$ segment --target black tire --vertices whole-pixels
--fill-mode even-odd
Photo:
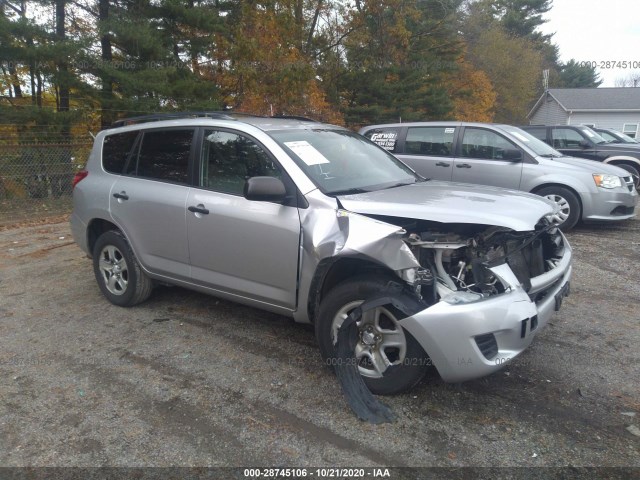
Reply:
[[[321,303],[315,325],[316,336],[322,357],[327,365],[335,365],[334,328],[334,321],[340,312],[351,305],[355,308],[357,303],[383,295],[393,295],[388,288],[390,277],[379,275],[359,276],[340,283],[327,293]],[[393,336],[404,336],[406,348],[403,357],[399,348],[394,357],[393,346],[382,354],[396,365],[392,374],[382,377],[372,367],[368,368],[363,364],[359,368],[363,379],[371,392],[378,395],[390,395],[409,390],[422,380],[430,363],[428,356],[411,334],[398,325],[394,325]],[[380,307],[380,319],[378,323],[386,322],[385,331],[391,332],[392,323],[407,316],[390,305]],[[383,340],[373,349],[379,351],[384,342],[384,334],[380,332]],[[363,323],[359,322],[359,330],[363,332]],[[364,345],[360,339],[359,344]]]
[[[623,169],[627,171],[631,175],[636,189],[640,189],[640,169],[633,165],[626,163],[620,164],[614,164],[614,165]]]
[[[96,242],[93,252],[93,263],[96,280],[104,296],[113,304],[124,307],[130,307],[145,301],[150,295],[154,284],[141,268],[125,237],[119,231],[109,231],[102,234]]]
[[[558,215],[554,216],[554,223],[565,232],[571,230],[578,222],[581,218],[582,213],[580,201],[577,196],[573,192],[566,188],[558,186],[549,186],[536,191],[536,194],[554,201],[560,205],[561,211]]]

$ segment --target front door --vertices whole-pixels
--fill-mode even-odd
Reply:
[[[273,176],[281,179],[292,189],[281,168],[257,141],[242,133],[229,130],[205,129],[199,155],[200,163],[197,188],[192,189],[187,200],[187,226],[193,279],[196,283],[232,294],[290,309],[295,308],[300,234],[300,223],[297,206],[244,199],[243,191],[246,180],[254,176]]]
[[[487,185],[506,188],[519,189],[522,175],[523,153],[517,146],[498,133],[484,128],[466,127],[463,132],[460,150],[454,161],[453,176],[453,181],[465,183]]]

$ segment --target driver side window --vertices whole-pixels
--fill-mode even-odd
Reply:
[[[580,133],[575,130],[566,128],[552,128],[553,148],[569,148],[573,149],[580,148],[580,142],[584,141],[584,137]]]
[[[515,145],[501,136],[494,132],[484,129],[473,128],[467,127],[464,132],[462,146],[461,156],[465,158],[490,159],[497,160],[505,160],[505,151],[517,149]]]
[[[282,177],[280,169],[275,163],[256,142],[245,136],[225,131],[207,129],[204,134],[203,148],[201,154],[201,167],[199,185],[204,188],[235,195],[243,195],[244,186],[247,179],[257,176],[269,176],[281,179]]]

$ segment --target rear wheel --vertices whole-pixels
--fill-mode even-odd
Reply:
[[[152,281],[141,268],[127,241],[119,231],[108,231],[98,238],[94,247],[93,256],[94,273],[99,286],[105,297],[113,304],[126,307],[135,305],[144,301],[150,296],[152,289]]]
[[[354,352],[359,371],[366,385],[373,393],[382,395],[398,393],[412,388],[424,377],[430,359],[415,339],[398,322],[407,316],[391,305],[383,305],[363,312],[358,323],[358,337]],[[318,340],[322,357],[329,366],[336,360],[335,345],[338,329],[356,307],[360,306],[364,301],[381,296],[392,296],[388,288],[389,277],[375,276],[355,277],[336,286],[326,295],[321,304],[316,322],[316,336]],[[390,366],[395,366],[391,374],[383,376]]]
[[[571,191],[565,188],[557,186],[551,186],[540,189],[534,193],[553,201],[558,205],[559,211],[551,217],[552,222],[564,231],[568,231],[574,227],[581,218],[581,206],[577,196]]]

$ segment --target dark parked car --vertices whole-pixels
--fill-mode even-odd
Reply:
[[[558,126],[530,125],[519,127],[534,136],[544,141],[555,149],[566,155],[594,160],[619,166],[627,171],[632,175],[636,188],[640,187],[640,149],[622,144],[616,144],[610,143],[599,134],[590,128],[585,126],[557,125]]]
[[[640,146],[639,142],[633,138],[621,132],[615,130],[602,128],[595,128],[594,126],[593,130],[602,136],[603,138],[611,143],[621,144],[625,144],[628,146],[633,146],[637,147]]]

